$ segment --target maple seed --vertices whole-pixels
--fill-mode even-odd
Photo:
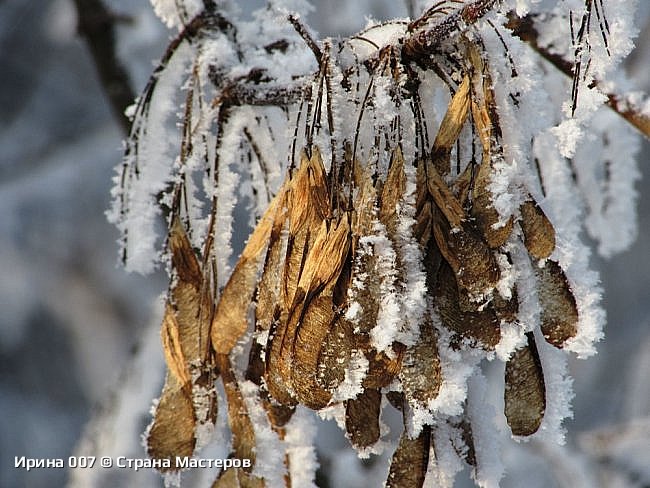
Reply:
[[[512,357],[506,362],[505,379],[505,415],[513,435],[528,436],[537,431],[543,418],[546,406],[546,400],[544,376],[533,334],[529,332],[526,333],[527,345],[513,353]]]

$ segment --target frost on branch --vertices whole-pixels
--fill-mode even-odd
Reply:
[[[627,151],[614,151],[613,130],[595,79],[605,84],[611,65],[627,53],[623,25],[631,18],[618,1],[548,2],[438,1],[417,19],[375,24],[349,39],[315,41],[292,9],[307,5],[273,2],[244,22],[234,10],[214,3],[184,2],[155,2],[166,23],[181,27],[135,107],[132,130],[117,180],[112,218],[122,232],[123,258],[128,268],[146,272],[162,261],[171,275],[161,335],[169,372],[145,440],[150,457],[175,463],[176,456],[191,456],[210,443],[217,415],[227,416],[231,434],[230,457],[251,460],[250,465],[223,471],[212,486],[313,485],[317,465],[310,437],[298,434],[313,430],[305,409],[334,412],[360,457],[380,452],[385,445],[382,416],[388,408],[398,411],[404,427],[388,468],[387,486],[452,485],[455,474],[468,465],[478,486],[494,486],[503,472],[495,446],[501,423],[516,437],[543,437],[563,442],[562,420],[570,415],[571,383],[565,367],[568,352],[588,357],[602,336],[603,317],[596,274],[588,269],[588,249],[580,239],[582,221],[605,255],[623,248],[608,242],[604,226],[619,219],[628,243],[634,233],[632,216],[626,214],[637,172],[631,163],[637,139],[626,133]],[[551,70],[509,29],[514,9],[523,16],[548,15],[548,25],[564,25],[560,36],[535,23],[540,42],[575,63],[574,82]],[[504,362],[503,423],[486,415],[484,359]],[[236,236],[251,231],[237,262],[230,262]],[[581,18],[576,37],[570,24]]]

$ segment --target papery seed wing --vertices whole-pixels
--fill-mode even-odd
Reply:
[[[450,166],[450,156],[452,147],[456,142],[467,119],[470,103],[469,93],[470,85],[469,77],[465,76],[462,81],[450,102],[435,139],[432,152],[433,165],[441,175],[445,175],[449,172]]]
[[[258,281],[259,269],[269,241],[276,213],[281,211],[280,206],[284,201],[285,191],[284,185],[272,201],[251,235],[219,299],[212,324],[212,341],[215,351],[219,354],[228,354],[242,335],[246,332],[248,325],[248,315]]]
[[[406,175],[404,169],[404,158],[401,150],[398,146],[393,152],[391,159],[390,165],[381,194],[381,203],[379,209],[379,220],[383,223],[387,230],[388,236],[395,236],[397,229],[398,219],[397,210],[406,189]]]
[[[460,203],[456,197],[442,178],[440,174],[430,161],[421,162],[424,166],[424,173],[426,180],[426,187],[431,197],[440,211],[444,216],[451,228],[456,229],[461,227],[463,221],[466,217],[465,212]]]
[[[290,314],[287,337],[294,339],[286,347],[291,347],[293,357],[292,384],[297,396],[310,408],[323,408],[332,394],[325,395],[320,392],[316,380],[318,361],[325,337],[330,331],[335,321],[334,303],[332,297],[334,288],[348,256],[350,245],[350,229],[347,216],[344,216],[334,228],[328,230],[324,222],[316,239],[312,250],[306,260],[304,272],[299,283],[297,297],[305,297],[301,304],[297,300]]]
[[[147,432],[146,447],[148,456],[154,459],[171,459],[173,467],[176,456],[193,456],[196,440],[194,435],[195,423],[194,408],[190,392],[187,387],[183,388],[176,377],[168,372],[161,396],[155,410],[153,423]]]
[[[191,380],[186,358],[183,352],[179,335],[179,324],[173,307],[168,303],[166,306],[162,324],[161,335],[163,346],[163,351],[169,372],[175,376],[177,381],[182,385],[189,385]]]
[[[318,149],[314,146],[312,155],[309,159],[304,151],[301,155],[301,165],[292,179],[287,198],[288,236],[279,283],[279,303],[270,329],[266,352],[266,371],[265,378],[269,393],[281,404],[294,405],[295,401],[290,383],[293,355],[292,350],[305,296],[305,284],[299,289],[299,282],[310,284],[311,276],[304,277],[305,268],[318,236],[321,235],[321,246],[327,231],[325,220],[326,215],[329,211],[326,206],[329,202],[324,170]],[[312,265],[308,272],[314,274],[313,257]],[[271,287],[275,284],[270,282]]]
[[[484,155],[484,159],[478,169],[472,193],[473,197],[471,213],[487,244],[491,248],[497,248],[505,244],[512,231],[513,225],[513,221],[510,217],[505,224],[500,224],[501,218],[497,211],[494,207],[492,201],[492,194],[488,186],[490,182],[492,169],[491,164],[491,156],[489,152]]]
[[[209,288],[205,283],[199,262],[179,219],[175,218],[169,237],[169,245],[172,252],[172,267],[177,276],[177,280],[170,292],[170,299],[175,313],[178,326],[178,335],[183,353],[187,362],[201,362],[209,355],[210,324],[213,305]]]
[[[219,476],[210,487],[212,488],[264,488],[266,485],[263,479],[246,472],[243,468],[228,468],[230,469],[222,470]]]
[[[147,452],[153,459],[173,459],[177,456],[192,456],[196,442],[194,431],[197,421],[193,399],[192,368],[199,368],[201,373],[210,374],[206,362],[209,352],[209,330],[212,305],[209,289],[204,283],[199,263],[179,218],[175,218],[170,229],[169,244],[172,255],[172,266],[177,280],[170,290],[165,310],[161,333],[166,361],[169,369],[161,397],[155,412],[153,422],[147,436]],[[203,411],[200,421],[213,421],[216,414],[216,399],[208,399],[208,419]]]
[[[255,463],[256,451],[255,431],[249,415],[247,407],[240,389],[238,381],[234,374],[230,360],[228,355],[219,354],[216,356],[217,362],[217,366],[220,372],[226,396],[228,407],[228,420],[232,436],[232,456],[237,459],[247,459],[251,460],[251,470]]]
[[[506,363],[505,376],[505,391],[504,395],[505,407],[505,415],[513,435],[527,436],[532,434],[538,430],[544,415],[546,405],[544,376],[533,334],[526,333],[528,342],[526,346],[514,352],[512,356]]]

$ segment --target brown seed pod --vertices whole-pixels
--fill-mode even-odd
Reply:
[[[472,342],[488,349],[494,348],[500,339],[500,322],[493,308],[489,304],[479,311],[478,306],[472,311],[462,310],[460,306],[460,298],[458,286],[452,269],[447,263],[443,263],[440,268],[434,293],[436,305],[443,325],[448,329],[458,334],[461,340],[468,339]]]
[[[538,430],[544,415],[546,404],[544,376],[533,334],[530,332],[526,334],[528,343],[522,348],[514,352],[511,358],[507,361],[505,371],[505,390],[504,394],[505,408],[505,415],[513,435],[527,436],[532,434]]]
[[[345,402],[346,408],[346,431],[352,444],[355,448],[362,449],[373,445],[380,439],[380,430],[379,419],[381,408],[381,400],[382,396],[379,390],[370,388],[366,388],[354,399],[350,399]]]
[[[540,316],[542,332],[547,342],[561,349],[565,342],[577,334],[579,317],[575,298],[572,292],[566,276],[558,263],[549,259],[542,267],[534,266],[538,280],[538,293],[541,312]]]
[[[407,348],[405,352],[401,370],[399,376],[406,399],[411,404],[427,405],[429,401],[437,397],[442,381],[442,374],[438,352],[436,334],[428,314],[420,329],[420,336],[417,343]]]
[[[400,438],[398,446],[392,457],[389,472],[386,483],[386,488],[419,488],[423,486],[427,471],[429,461],[431,442],[431,428],[425,425],[419,435],[413,439],[409,438],[406,432],[403,432]]]
[[[468,293],[470,297],[482,296],[492,291],[500,278],[500,270],[493,252],[489,249],[476,230],[468,223],[463,223],[460,229],[450,229],[443,220],[434,216],[433,231],[436,242],[443,257],[453,270],[459,286]]]
[[[524,237],[524,243],[531,256],[537,259],[545,259],[550,256],[555,247],[555,231],[553,226],[543,211],[535,201],[531,200],[526,200],[520,207],[521,219],[520,223]]]

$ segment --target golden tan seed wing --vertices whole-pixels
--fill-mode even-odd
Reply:
[[[465,123],[469,112],[470,100],[469,94],[470,90],[470,78],[466,75],[451,100],[442,121],[435,139],[432,152],[432,158],[434,166],[440,175],[448,175],[450,168],[450,161],[451,149],[456,142]]]
[[[406,188],[406,175],[404,169],[404,159],[401,148],[397,147],[393,152],[391,159],[390,165],[381,194],[381,201],[379,209],[379,220],[383,223],[387,230],[388,236],[395,236],[397,231],[398,219],[398,215],[397,210],[403,198]]]
[[[330,229],[323,223],[312,250],[307,257],[296,295],[304,297],[302,303],[297,302],[290,312],[287,337],[292,340],[286,344],[286,350],[292,354],[293,364],[291,371],[292,386],[296,396],[303,403],[315,409],[324,407],[329,401],[331,393],[320,389],[316,378],[318,373],[318,361],[325,338],[329,333],[335,321],[334,305],[332,296],[334,288],[348,256],[351,238],[348,218],[345,214],[338,223]]]
[[[501,219],[497,211],[494,207],[492,194],[489,188],[493,171],[493,156],[498,154],[502,157],[502,149],[495,139],[498,133],[496,129],[498,125],[497,114],[495,107],[493,88],[489,71],[476,45],[467,41],[466,46],[470,61],[473,67],[471,112],[482,147],[482,160],[475,177],[472,194],[473,198],[471,212],[488,246],[493,249],[503,245],[512,232],[513,222],[512,217],[503,225],[498,225]]]
[[[291,323],[291,314],[295,312],[296,307],[302,307],[305,295],[297,296],[299,283],[303,279],[306,263],[329,211],[329,200],[325,173],[318,149],[314,147],[312,157],[308,158],[304,150],[301,156],[301,164],[291,181],[287,197],[288,236],[279,281],[279,301],[275,319],[271,325],[266,351],[266,369],[265,378],[268,391],[274,399],[282,404],[291,405],[296,403],[290,380],[293,360],[292,345],[295,338],[297,325],[300,320],[300,313]]]
[[[231,453],[233,458],[240,459],[247,459],[251,460],[251,467],[246,471],[251,471],[255,463],[256,453],[255,431],[252,422],[248,413],[248,409],[241,392],[228,355],[222,354],[216,354],[217,366],[220,372],[226,396],[228,407],[228,420],[230,429],[232,433],[232,442]]]
[[[195,422],[194,409],[190,391],[181,384],[173,374],[167,373],[167,375],[161,396],[155,411],[154,421],[147,434],[147,453],[151,459],[167,459],[171,461],[171,465],[174,466],[176,456],[184,457],[193,455],[196,442],[194,434]]]
[[[247,472],[242,468],[229,468],[229,469],[222,471],[212,485],[211,488],[263,488],[266,486],[264,480],[253,475]]]
[[[228,354],[247,329],[249,311],[254,295],[258,281],[259,269],[269,242],[276,214],[282,210],[280,206],[284,203],[287,183],[286,182],[273,199],[251,235],[221,295],[213,318],[211,332],[213,346],[217,354]]]
[[[209,332],[212,304],[209,287],[205,286],[199,263],[180,221],[177,217],[173,222],[170,231],[169,244],[172,255],[172,267],[177,278],[168,296],[161,332],[164,352],[168,370],[162,394],[155,412],[153,423],[147,435],[147,453],[154,459],[169,459],[174,460],[176,456],[191,456],[194,452],[196,416],[193,404],[192,391],[193,387],[190,367],[199,369],[199,373],[211,375],[211,368],[206,362],[209,355]],[[208,417],[201,420],[213,421],[216,414],[216,400],[213,399],[208,409]]]

